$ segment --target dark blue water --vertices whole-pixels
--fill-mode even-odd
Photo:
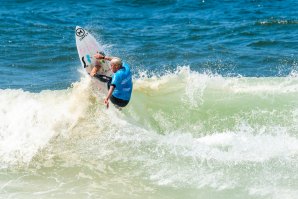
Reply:
[[[179,66],[189,66],[191,70],[219,74],[225,76],[286,76],[298,68],[297,38],[298,32],[298,4],[297,0],[271,1],[254,0],[224,1],[196,1],[168,0],[162,1],[148,0],[144,1],[140,0],[126,1],[109,0],[99,1],[91,0],[87,2],[66,0],[58,1],[37,1],[15,0],[9,1],[1,0],[0,15],[1,19],[0,28],[0,89],[19,88],[31,91],[40,91],[46,89],[56,90],[69,87],[71,83],[77,81],[80,77],[78,70],[80,66],[75,43],[74,30],[76,25],[82,26],[92,33],[106,47],[110,54],[123,58],[131,64],[135,75],[140,71],[147,71],[157,75],[162,74],[169,70],[174,70]]]

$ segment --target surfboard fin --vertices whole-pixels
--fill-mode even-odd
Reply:
[[[84,55],[82,58],[83,65],[84,63],[84,68],[88,67],[87,66],[87,65],[84,59]]]

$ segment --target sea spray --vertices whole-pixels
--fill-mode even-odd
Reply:
[[[265,197],[276,198],[281,195],[292,199],[296,193],[297,179],[298,142],[297,137],[297,77],[291,76],[280,78],[262,78],[230,77],[194,72],[185,66],[171,73],[159,76],[134,78],[134,89],[132,99],[128,107],[120,111],[112,106],[108,110],[102,103],[104,95],[100,94],[95,88],[91,89],[91,78],[85,75],[69,89],[57,91],[44,91],[40,93],[31,93],[20,90],[1,90],[1,116],[7,123],[1,123],[1,165],[9,171],[13,169],[13,165],[21,162],[26,163],[16,175],[23,180],[16,180],[3,171],[0,175],[9,180],[10,184],[0,181],[1,190],[8,193],[13,186],[21,186],[39,196],[46,196],[50,188],[52,196],[61,197],[72,191],[83,197],[88,196],[110,198],[116,195],[139,196],[168,197],[177,194],[191,197],[198,194],[206,197],[211,194],[227,198],[241,196],[245,198]],[[21,134],[9,118],[25,114],[17,120],[21,127]],[[35,188],[33,178],[42,180],[43,184]],[[22,168],[26,168],[26,177],[22,176]]]
[[[0,163],[1,167],[5,167],[19,163],[29,163],[32,157],[43,147],[48,143],[50,139],[57,135],[62,134],[66,135],[70,133],[71,129],[84,114],[88,107],[88,102],[90,95],[89,89],[90,83],[90,79],[86,78],[79,83],[74,84],[70,89],[54,91],[46,90],[39,93],[31,93],[20,89],[18,90],[12,90],[8,89],[4,90],[0,90],[0,116],[1,120],[0,127],[0,133],[1,137],[0,144]]]

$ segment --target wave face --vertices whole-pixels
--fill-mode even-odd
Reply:
[[[176,71],[160,76],[151,76],[141,75],[135,79],[132,101],[126,109],[120,111],[112,107],[106,111],[102,102],[103,96],[91,87],[92,83],[88,77],[83,77],[68,89],[56,91],[45,90],[39,93],[32,93],[21,90],[0,90],[0,177],[0,191],[5,198],[26,196],[36,198],[44,198],[49,196],[57,198],[87,197],[96,198],[120,198],[124,195],[130,198],[205,198],[211,195],[215,198],[291,198],[297,197],[298,167],[298,100],[298,77],[294,74],[287,77],[254,78],[242,77],[224,77],[191,71],[188,67],[180,67]],[[15,191],[18,187],[22,187],[22,191]]]

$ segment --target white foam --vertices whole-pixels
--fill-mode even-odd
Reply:
[[[207,187],[211,187],[219,190],[234,189],[244,183],[247,188],[251,190],[250,195],[263,195],[258,191],[254,192],[254,187],[258,184],[254,182],[254,176],[259,179],[260,185],[267,185],[267,181],[270,180],[274,183],[278,184],[280,179],[285,178],[280,175],[273,177],[267,174],[274,174],[272,168],[281,166],[284,169],[291,169],[284,166],[288,163],[294,164],[298,155],[298,139],[287,134],[287,129],[279,127],[274,127],[266,129],[261,129],[258,133],[257,129],[245,125],[241,125],[234,132],[230,131],[215,133],[197,138],[190,133],[178,131],[165,135],[158,135],[151,133],[151,139],[148,139],[145,132],[139,135],[137,139],[130,138],[129,144],[133,143],[138,149],[135,154],[138,160],[142,161],[150,179],[159,185],[173,186],[174,187],[189,186],[198,188]],[[247,166],[259,171],[251,174],[253,176],[249,177],[245,170]],[[149,146],[150,150],[141,151],[144,146]],[[248,179],[241,179],[241,175],[248,177]],[[262,175],[265,175],[267,179],[262,180]],[[140,145],[134,144],[141,141]],[[140,135],[144,136],[140,140]],[[126,139],[124,135],[121,139]],[[247,185],[248,180],[251,184]],[[275,162],[273,166],[271,162]],[[156,143],[154,148],[153,143]],[[283,170],[278,171],[283,173]]]
[[[289,76],[285,77],[264,77],[260,78],[250,77],[228,77],[226,78],[219,75],[210,74],[206,73],[200,73],[190,70],[189,66],[182,66],[177,68],[174,72],[170,72],[162,76],[154,76],[149,77],[147,72],[140,72],[139,76],[135,82],[135,89],[150,89],[157,90],[163,87],[167,86],[171,86],[173,84],[179,88],[182,86],[185,90],[185,92],[190,102],[196,102],[195,98],[200,98],[206,87],[214,89],[218,89],[236,93],[245,93],[258,94],[270,93],[274,94],[279,93],[298,93],[298,79],[296,73],[292,72]]]
[[[260,162],[265,162],[275,158],[290,158],[298,154],[298,139],[287,134],[287,129],[280,127],[274,127],[262,129],[256,130],[251,127],[242,125],[235,131],[216,133],[198,138],[194,138],[192,134],[182,133],[174,133],[162,138],[160,142],[170,147],[175,147],[178,149],[183,149],[178,153],[182,156],[189,156],[208,160],[213,159],[217,161],[221,161],[226,163],[230,162],[235,163],[240,163],[245,161]]]
[[[0,145],[0,167],[5,167],[12,164],[23,163],[28,163],[37,152],[46,145],[53,136],[60,134],[67,134],[69,129],[73,127],[77,121],[85,112],[88,105],[89,90],[90,79],[85,78],[82,82],[74,84],[72,88],[66,90],[56,91],[43,91],[40,93],[32,93],[21,90],[0,90]]]

